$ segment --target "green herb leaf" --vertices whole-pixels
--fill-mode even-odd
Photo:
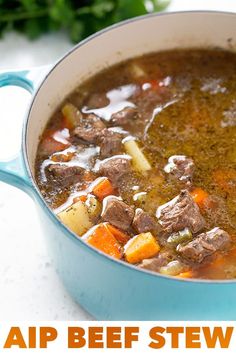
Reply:
[[[73,22],[70,28],[70,37],[73,42],[77,42],[83,38],[84,26],[83,22],[77,21],[78,22]]]
[[[118,4],[116,12],[116,16],[117,20],[121,20],[126,19],[137,16],[142,15],[147,13],[147,9],[145,4],[145,0],[134,0],[136,1],[130,0],[118,0]]]
[[[150,2],[151,2],[153,6],[153,10],[151,10],[155,12],[164,10],[170,3],[170,0],[150,0]]]
[[[0,0],[0,36],[8,30],[13,29],[25,33],[28,37],[32,39],[36,38],[42,34],[48,32],[63,29],[67,31],[72,41],[76,42],[97,31],[118,21],[145,14],[150,12],[163,10],[168,4],[170,0],[81,0],[79,1],[73,0]]]

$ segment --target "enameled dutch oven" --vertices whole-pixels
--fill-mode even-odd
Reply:
[[[58,62],[53,67],[37,86],[31,79],[31,71],[1,73],[0,78],[0,86],[9,85],[17,85],[25,88],[31,92],[33,96],[23,127],[22,149],[14,160],[0,163],[0,180],[20,188],[27,192],[36,202],[44,233],[60,276],[65,286],[72,297],[97,319],[110,320],[236,320],[235,298],[236,294],[236,281],[220,281],[180,280],[148,272],[109,257],[86,244],[62,224],[48,207],[43,199],[35,182],[34,173],[34,163],[38,141],[48,119],[60,102],[84,80],[101,69],[126,59],[146,53],[174,48],[205,47],[219,47],[233,50],[236,40],[236,14],[219,12],[181,12],[177,13],[155,14],[133,19],[113,26],[94,35],[77,45]]]

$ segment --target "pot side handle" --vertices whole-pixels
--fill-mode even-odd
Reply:
[[[0,161],[0,180],[6,183],[14,186],[30,194],[31,194],[32,190],[32,184],[31,179],[26,169],[24,162],[22,148],[13,158],[2,161]],[[34,93],[36,88],[41,80],[49,70],[50,69],[47,65],[43,67],[39,67],[31,70],[18,71],[4,72],[0,72],[0,87],[12,85],[13,86],[18,86],[25,89],[32,94]]]

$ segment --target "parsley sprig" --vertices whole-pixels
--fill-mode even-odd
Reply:
[[[170,0],[76,0],[78,1],[67,0],[0,0],[0,35],[12,29],[22,32],[31,39],[35,39],[44,33],[60,30],[66,30],[73,42],[76,42],[101,29],[119,21],[151,12],[160,11],[166,8]]]

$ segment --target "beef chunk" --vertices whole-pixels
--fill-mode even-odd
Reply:
[[[141,209],[137,208],[139,209],[136,209],[135,214],[133,221],[132,226],[137,233],[139,233],[157,230],[157,223],[155,219],[146,212]]]
[[[187,185],[191,185],[193,173],[194,171],[194,164],[192,159],[187,157],[183,155],[173,155],[175,156],[171,156],[168,160],[168,164],[166,165],[164,169],[166,173],[169,173],[182,182],[186,183]]]
[[[100,142],[101,140],[100,147],[100,156],[103,158],[108,157],[121,152],[122,148],[122,135],[116,132],[106,129],[103,133],[104,133],[101,137]]]
[[[161,267],[166,265],[174,259],[174,255],[173,253],[169,251],[165,251],[165,252],[160,253],[155,257],[147,259],[145,259],[140,263],[139,267],[143,269],[159,272],[159,271]]]
[[[124,125],[128,123],[131,120],[135,118],[136,118],[137,114],[137,109],[134,107],[125,107],[125,108],[118,112],[112,114],[111,119],[111,123],[115,125]]]
[[[122,155],[118,155],[104,160],[100,162],[99,167],[99,171],[100,175],[107,177],[112,183],[114,186],[118,186],[117,185],[123,176],[129,172],[131,168],[131,163],[129,158]]]
[[[230,241],[230,237],[228,233],[223,230],[219,228],[215,228],[210,231],[203,233],[199,235],[192,241],[185,245],[179,245],[177,248],[178,253],[185,258],[191,261],[201,263],[205,257],[210,255],[219,250],[223,250],[229,245]]]
[[[84,173],[84,169],[78,166],[69,166],[57,164],[53,164],[49,166],[47,170],[47,174],[49,175],[49,179],[54,182],[53,183],[66,187],[70,185],[75,184],[81,181],[83,177]]]
[[[180,231],[187,227],[192,233],[196,233],[202,230],[205,224],[204,219],[201,214],[198,205],[194,201],[190,194],[187,190],[182,190],[180,195],[175,198],[166,204],[161,206],[157,210],[157,216],[165,234],[168,235],[174,232]]]
[[[134,215],[134,210],[133,208],[117,198],[113,197],[108,197],[104,199],[104,201],[102,215],[101,215],[103,220],[108,222],[115,226],[116,227],[122,230],[127,230],[130,228]]]
[[[88,143],[96,144],[106,126],[105,125],[100,118],[93,114],[89,114],[87,117],[82,120],[81,121],[79,125],[74,129],[73,135],[77,138],[81,139]]]

